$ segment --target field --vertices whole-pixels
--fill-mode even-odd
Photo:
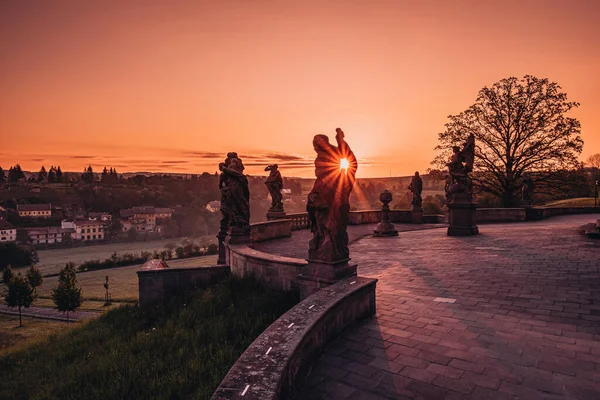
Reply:
[[[297,302],[296,296],[290,293],[275,292],[253,281],[230,278],[201,292],[191,293],[173,301],[165,307],[151,308],[129,306],[119,307],[106,313],[99,318],[67,328],[51,336],[0,354],[0,369],[3,379],[0,391],[0,399],[30,399],[37,398],[76,399],[208,399],[239,356],[262,331]]]
[[[104,301],[105,291],[103,286],[105,282],[105,276],[109,276],[109,290],[113,301],[123,301],[130,302],[138,300],[138,280],[136,272],[142,265],[132,265],[134,266],[121,267],[109,269],[77,273],[78,285],[82,286],[82,293],[85,300],[95,300]],[[177,268],[186,268],[200,266],[216,265],[217,261],[217,255],[196,257],[178,260],[171,260],[166,262],[170,267]],[[51,290],[57,286],[58,276],[44,278],[42,286],[37,289],[38,295],[43,298],[50,298]],[[37,304],[39,305],[53,305],[44,303]]]
[[[56,274],[70,261],[78,265],[86,261],[95,260],[104,260],[110,257],[114,252],[121,253],[139,253],[142,251],[164,250],[164,246],[168,243],[179,245],[184,238],[170,239],[142,242],[113,243],[62,249],[44,250],[38,251],[39,259],[38,266],[44,275]],[[202,243],[205,241],[214,242],[215,238],[211,236],[208,236],[192,240],[197,243]]]
[[[8,350],[13,350],[33,341],[46,338],[50,334],[61,331],[63,329],[68,328],[66,324],[61,322],[39,319],[23,317],[23,327],[19,327],[19,317],[10,315],[0,314],[0,357]]]
[[[594,207],[594,197],[588,197],[586,198],[576,198],[554,201],[544,204],[545,207],[579,207],[583,206]],[[599,198],[597,205],[600,205],[600,200]]]

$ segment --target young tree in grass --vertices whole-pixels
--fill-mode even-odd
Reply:
[[[27,279],[23,278],[20,273],[17,275],[12,277],[8,283],[8,290],[4,300],[9,307],[18,307],[19,313],[19,326],[22,327],[22,315],[21,313],[22,307],[28,308],[34,300],[33,290]]]
[[[33,264],[27,272],[26,277],[29,283],[33,289],[34,291],[34,295],[37,296],[37,287],[41,286],[43,282],[43,278],[42,274],[40,270],[37,266],[34,265]]]
[[[14,275],[14,272],[13,272],[10,264],[5,267],[4,267],[2,275],[4,284],[7,285],[9,285],[8,284]]]
[[[81,306],[83,300],[81,290],[81,288],[77,288],[77,279],[74,264],[70,262],[60,271],[58,280],[59,282],[57,287],[52,292],[52,298],[58,310],[64,313],[66,312],[67,318],[67,322],[69,322],[69,313],[74,311]]]

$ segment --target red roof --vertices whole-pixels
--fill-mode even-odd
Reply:
[[[3,218],[0,217],[0,229],[9,230],[16,229],[15,227]]]
[[[51,204],[17,204],[17,211],[51,211]]]
[[[96,225],[104,225],[104,223],[103,221],[93,220],[77,220],[72,222],[77,226]]]

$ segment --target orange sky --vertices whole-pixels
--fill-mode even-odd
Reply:
[[[479,89],[505,77],[531,74],[557,81],[581,107],[572,114],[580,119],[585,143],[582,159],[600,150],[600,1],[568,0],[379,1],[335,0],[93,1],[51,1],[9,0],[0,2],[0,165],[5,168],[19,161],[24,169],[38,171],[41,165],[60,164],[63,170],[82,170],[89,162],[96,168],[115,165],[119,171],[214,172],[227,151],[238,151],[251,174],[262,173],[265,164],[277,161],[284,176],[312,176],[312,136],[318,132],[334,136],[336,127],[341,126],[360,162],[358,177],[406,175],[427,169],[447,115],[457,113],[472,104]]]

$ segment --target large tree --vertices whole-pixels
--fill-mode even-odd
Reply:
[[[475,134],[476,144],[475,171],[473,175],[474,184],[479,191],[490,193],[500,198],[505,207],[511,207],[518,204],[518,192],[521,186],[523,174],[527,172],[531,174],[535,182],[536,191],[543,191],[554,183],[560,183],[560,179],[553,179],[554,174],[558,175],[579,168],[578,155],[582,152],[583,142],[580,135],[581,128],[578,120],[565,114],[580,104],[569,100],[558,84],[547,79],[527,75],[520,79],[515,77],[506,78],[480,90],[476,102],[463,112],[448,117],[450,121],[445,124],[445,131],[438,134],[440,142],[436,149],[441,151],[432,164],[442,167],[448,159],[453,145],[461,145],[470,133]]]

